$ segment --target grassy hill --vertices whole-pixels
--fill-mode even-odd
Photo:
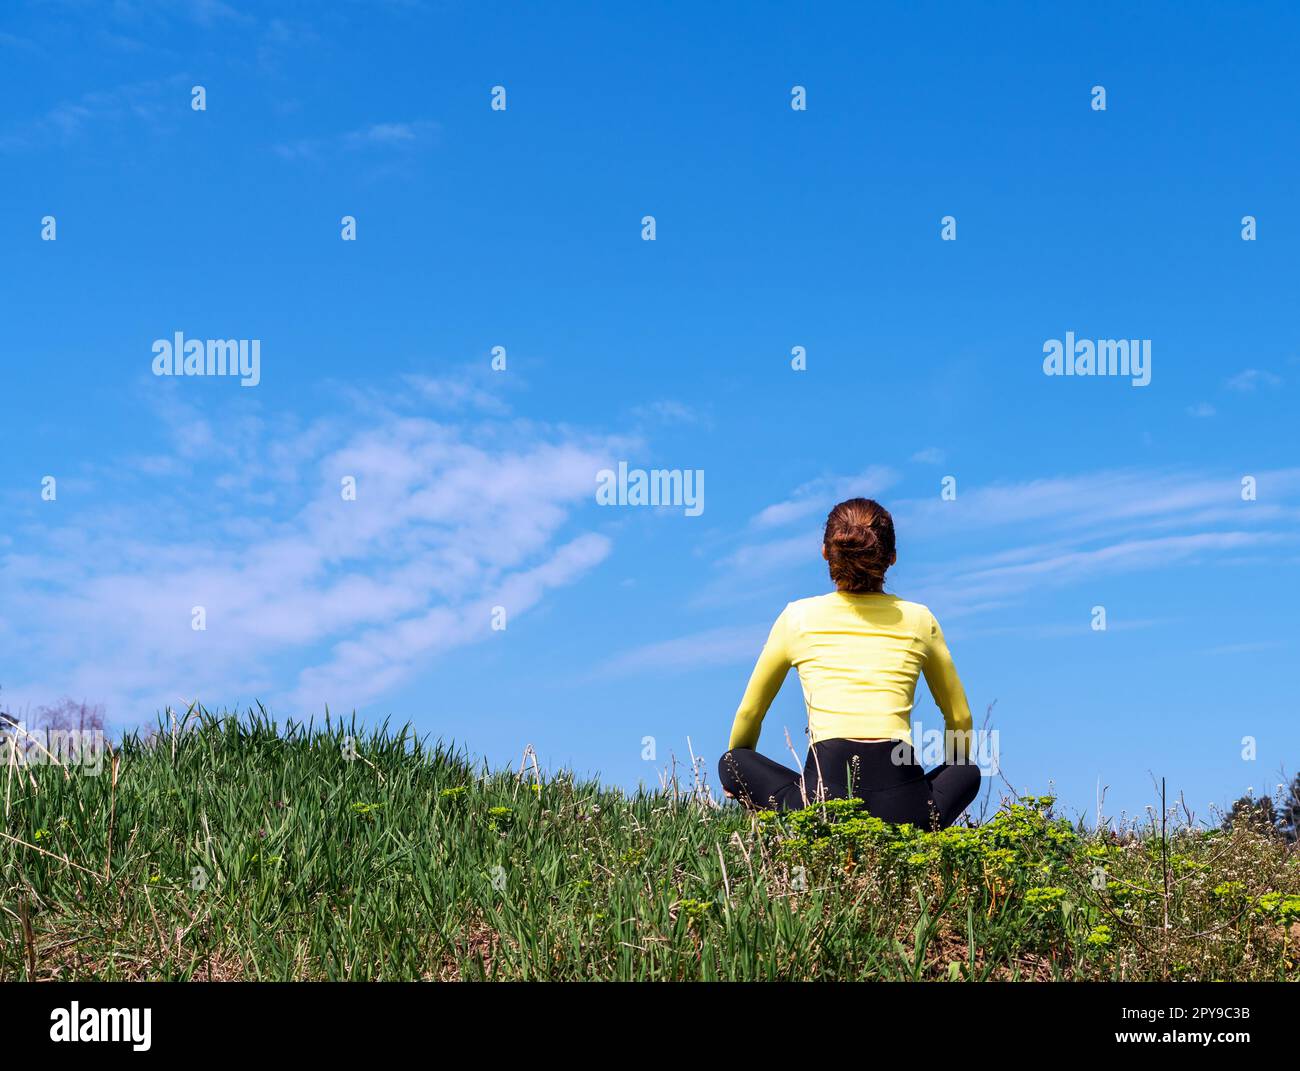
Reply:
[[[0,978],[213,979],[1300,979],[1300,856],[1274,836],[1244,828],[1085,834],[1056,817],[1047,797],[1006,801],[991,822],[934,834],[884,825],[847,800],[783,816],[747,814],[684,795],[627,794],[562,775],[546,780],[476,768],[463,757],[385,728],[349,743],[349,726],[278,725],[257,713],[241,719],[200,715],[178,732],[127,738],[99,777],[50,765],[4,769],[5,815],[0,838]]]

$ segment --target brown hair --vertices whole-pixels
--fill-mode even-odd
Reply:
[[[882,592],[885,573],[895,560],[895,536],[892,515],[874,499],[854,498],[838,503],[829,513],[824,530],[824,549],[831,577],[839,590],[852,593]]]

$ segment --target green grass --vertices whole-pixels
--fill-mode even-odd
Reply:
[[[1300,970],[1300,860],[1281,840],[1256,831],[1134,830],[1097,836],[1054,817],[1049,797],[1011,801],[987,824],[935,833],[885,825],[845,800],[786,815],[751,815],[671,794],[629,795],[564,775],[543,781],[477,768],[462,756],[385,728],[357,740],[354,761],[344,755],[348,726],[279,725],[256,712],[240,719],[199,714],[178,732],[123,740],[116,782],[107,763],[100,777],[47,765],[5,770],[6,817],[0,842],[0,979],[967,979],[1299,979]]]

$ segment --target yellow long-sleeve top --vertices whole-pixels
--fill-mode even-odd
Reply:
[[[910,717],[918,675],[922,673],[950,731],[967,733],[973,726],[967,700],[938,623],[928,607],[882,593],[856,594],[838,592],[788,603],[774,624],[749,681],[734,720],[729,748],[755,748],[765,716],[792,665],[798,670],[808,713],[810,743],[829,738],[896,739],[911,742]]]

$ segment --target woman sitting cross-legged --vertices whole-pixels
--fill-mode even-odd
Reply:
[[[775,622],[736,713],[728,747],[718,766],[724,793],[754,808],[795,809],[823,799],[854,797],[863,800],[866,811],[886,821],[936,829],[950,826],[974,799],[980,788],[980,769],[967,761],[972,725],[968,704],[938,623],[928,608],[883,592],[884,573],[896,560],[893,517],[874,500],[855,498],[836,505],[827,518],[822,551],[837,591],[788,604]],[[797,668],[807,707],[810,743],[803,775],[756,752],[762,721],[791,666]],[[927,774],[918,763],[911,747],[910,716],[917,679],[922,674],[947,723],[945,763]]]

